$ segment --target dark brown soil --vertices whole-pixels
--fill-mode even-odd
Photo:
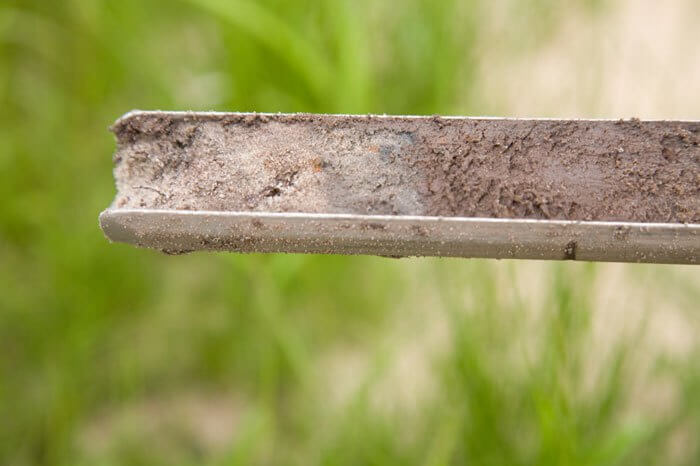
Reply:
[[[119,144],[114,160],[118,192],[114,205],[118,207],[205,210],[379,214],[688,223],[700,223],[700,122],[482,119],[469,118],[303,115],[214,114],[142,112],[126,115],[113,126]]]

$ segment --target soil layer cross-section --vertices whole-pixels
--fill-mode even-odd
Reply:
[[[117,195],[112,207],[185,210],[329,213],[372,215],[402,215],[670,223],[700,223],[700,122],[510,119],[321,115],[133,112],[118,120],[112,128],[119,142],[114,158]]]

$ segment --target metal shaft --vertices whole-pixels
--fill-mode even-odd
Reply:
[[[700,249],[700,122],[411,117],[275,114],[131,112],[117,121],[113,129],[119,139],[114,168],[118,191],[113,205],[99,216],[102,228],[110,239],[172,252],[186,252],[205,249],[247,252],[299,252],[409,256],[413,255],[681,263],[697,263]]]

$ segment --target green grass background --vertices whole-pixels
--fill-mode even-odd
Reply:
[[[700,349],[695,338],[679,357],[647,349],[647,335],[654,332],[652,314],[670,303],[684,314],[683,325],[698,329],[698,273],[690,268],[627,265],[621,269],[629,286],[631,323],[617,326],[627,336],[603,342],[594,329],[618,310],[595,298],[608,268],[592,264],[281,255],[195,254],[176,258],[105,241],[96,216],[113,198],[110,122],[131,108],[150,109],[422,114],[488,114],[508,112],[480,93],[476,75],[479,53],[491,53],[483,40],[484,19],[494,3],[484,0],[295,0],[236,1],[214,0],[6,0],[0,4],[0,463],[9,465],[296,464],[484,464],[700,464]],[[498,2],[512,26],[492,53],[520,53],[545,44],[558,21],[573,7],[580,15],[605,15],[609,2],[534,0],[527,2]]]

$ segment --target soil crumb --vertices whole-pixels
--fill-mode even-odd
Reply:
[[[112,128],[119,143],[114,157],[117,191],[113,207],[194,210],[292,212],[549,219],[681,223],[700,223],[700,122],[512,119],[271,114],[133,112],[118,120]],[[571,256],[575,257],[576,245],[571,246]]]

